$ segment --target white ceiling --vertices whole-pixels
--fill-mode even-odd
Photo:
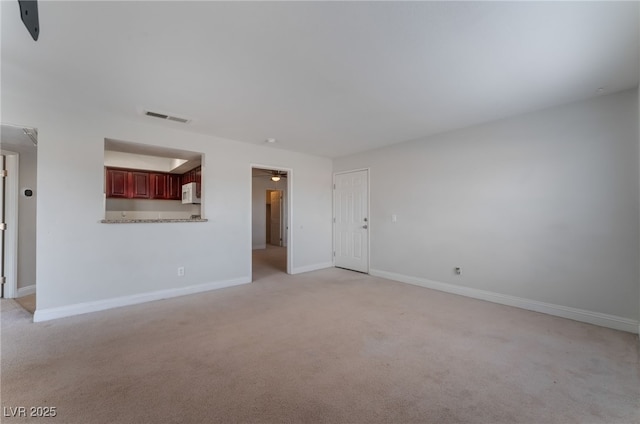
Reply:
[[[36,151],[36,147],[30,137],[24,132],[25,128],[17,126],[2,124],[0,127],[0,147],[4,150],[10,151],[16,153],[22,153]],[[27,128],[28,129],[33,135],[33,129]]]
[[[34,43],[21,23],[17,1],[2,2],[2,39],[3,89],[17,83],[18,73],[31,73],[41,81],[40,87],[56,86],[69,96],[135,119],[262,145],[267,137],[279,139],[275,147],[335,157],[593,96],[601,86],[607,94],[639,85],[639,2],[206,2],[39,2],[40,40]],[[193,119],[184,125],[139,115],[143,108]]]

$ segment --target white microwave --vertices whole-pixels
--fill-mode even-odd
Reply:
[[[197,183],[193,182],[182,185],[182,204],[201,204],[201,198],[197,196]]]

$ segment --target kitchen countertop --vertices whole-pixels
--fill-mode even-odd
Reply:
[[[100,223],[111,224],[117,224],[140,223],[167,223],[190,222],[208,222],[208,219],[196,218],[194,219],[104,219],[100,221]]]

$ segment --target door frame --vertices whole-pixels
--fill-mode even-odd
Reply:
[[[6,156],[6,167],[8,174],[5,180],[5,221],[7,224],[7,230],[5,231],[4,266],[4,272],[6,277],[4,298],[14,298],[18,297],[17,279],[18,261],[18,223],[19,215],[18,210],[19,194],[19,153],[6,150],[1,150],[2,154]]]
[[[366,215],[368,219],[367,256],[367,269],[366,274],[369,274],[371,267],[371,231],[372,227],[371,210],[371,169],[368,167],[364,168],[358,168],[344,171],[334,172],[332,184],[333,190],[332,202],[333,202],[332,212],[333,216],[332,223],[332,264],[335,268],[336,234],[336,190],[336,175],[346,174],[354,172],[365,171],[367,172],[366,183],[367,181],[367,208]]]
[[[250,185],[249,196],[249,214],[248,218],[250,233],[248,239],[248,257],[250,277],[253,283],[252,256],[253,247],[252,244],[252,235],[253,227],[252,223],[253,205],[253,180],[252,171],[254,168],[285,172],[287,173],[287,195],[286,204],[287,214],[286,227],[285,231],[288,231],[286,239],[287,239],[286,251],[287,259],[287,274],[293,274],[293,247],[294,243],[293,238],[293,192],[292,187],[293,173],[293,169],[279,166],[269,165],[254,163],[250,163],[249,170]]]

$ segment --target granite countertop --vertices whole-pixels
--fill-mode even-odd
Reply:
[[[197,218],[192,219],[104,219],[100,221],[100,223],[111,224],[116,224],[139,223],[166,223],[189,222],[207,222],[209,219]]]

